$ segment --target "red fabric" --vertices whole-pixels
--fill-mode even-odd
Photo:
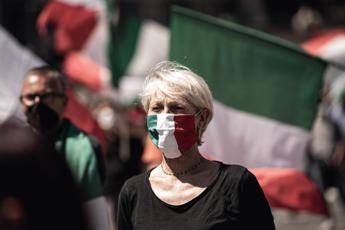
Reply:
[[[63,63],[63,72],[69,77],[73,80],[90,88],[94,90],[102,90],[103,86],[101,78],[101,74],[107,71],[105,68],[99,65],[86,56],[80,53],[74,52],[70,52],[66,57]]]
[[[301,44],[302,48],[306,50],[309,53],[318,56],[320,55],[320,51],[325,44],[326,44],[335,38],[336,36],[341,35],[345,35],[345,29],[333,29],[316,36],[305,42]]]
[[[252,169],[250,170],[257,178],[266,196],[271,207],[290,209],[296,211],[306,211],[317,214],[328,215],[328,212],[323,198],[319,190],[313,182],[307,177],[304,174],[293,169],[271,168],[266,168],[264,169]]]
[[[181,152],[184,152],[190,148],[193,144],[197,142],[197,135],[195,126],[195,122],[194,115],[188,115],[190,114],[186,115],[182,115],[174,116],[175,127],[175,131],[174,134],[178,147]]]
[[[83,6],[77,5],[71,5],[54,0],[48,3],[39,16],[37,22],[37,28],[40,35],[45,36],[47,32],[48,27],[52,27],[54,31],[54,42],[55,48],[58,53],[63,54],[73,50],[79,50],[83,47],[89,36],[95,27],[97,22],[97,12]]]
[[[99,140],[102,147],[103,151],[104,152],[106,148],[106,136],[103,130],[99,127],[97,122],[93,117],[89,110],[79,102],[71,89],[69,89],[68,91],[67,89],[68,103],[64,113],[64,117],[68,118],[74,125],[85,132],[94,136]]]

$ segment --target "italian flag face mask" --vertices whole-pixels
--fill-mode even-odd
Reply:
[[[191,148],[197,141],[197,134],[195,126],[195,115],[191,114],[175,115],[177,114],[157,114],[153,115],[147,115],[147,125],[148,131],[150,138],[155,145],[160,149],[167,158],[176,158],[181,156],[185,152]]]

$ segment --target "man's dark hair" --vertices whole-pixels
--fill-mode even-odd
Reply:
[[[42,65],[44,66],[36,67],[29,69],[27,73],[26,72],[26,77],[32,75],[39,75],[40,77],[44,77],[49,78],[57,82],[58,86],[64,94],[66,90],[66,85],[67,85],[65,76],[56,69],[48,65]]]

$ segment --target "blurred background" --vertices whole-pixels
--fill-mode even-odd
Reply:
[[[138,97],[145,75],[152,66],[160,61],[170,59],[182,61],[186,55],[187,64],[203,76],[207,71],[193,57],[192,50],[189,55],[178,52],[179,34],[171,9],[174,4],[221,20],[217,25],[232,30],[226,23],[231,22],[246,33],[253,34],[268,43],[281,46],[271,58],[272,65],[254,66],[251,61],[246,61],[245,69],[274,69],[276,59],[281,59],[284,66],[285,50],[297,54],[294,63],[303,62],[316,73],[306,69],[295,74],[293,86],[279,82],[272,87],[286,96],[307,94],[310,104],[294,102],[284,104],[285,100],[277,97],[278,102],[268,99],[257,103],[258,107],[267,105],[273,112],[284,106],[282,119],[258,110],[257,114],[280,123],[299,124],[289,111],[295,112],[296,117],[305,115],[296,112],[295,107],[303,111],[310,111],[307,125],[300,125],[297,131],[290,132],[273,144],[274,140],[264,146],[274,146],[269,150],[263,150],[257,155],[248,153],[249,158],[239,157],[240,153],[246,154],[247,148],[241,147],[242,153],[228,150],[229,146],[211,139],[206,141],[203,152],[207,157],[229,163],[239,163],[251,168],[262,186],[273,210],[277,229],[345,229],[345,213],[344,209],[345,185],[345,114],[345,90],[345,1],[340,0],[288,1],[256,0],[72,0],[0,0],[0,123],[12,120],[26,122],[18,100],[24,75],[29,68],[48,64],[61,71],[67,79],[69,103],[64,115],[81,129],[97,138],[101,144],[106,167],[105,194],[110,197],[110,204],[126,179],[155,166],[160,162],[160,153],[150,143],[146,137],[146,118]],[[224,140],[235,144],[253,145],[246,139],[236,139],[228,133],[223,134],[212,125],[205,137],[221,135]],[[244,81],[243,96],[247,100],[252,100],[250,86],[257,88],[264,81],[254,78]],[[236,128],[239,134],[248,133],[254,138],[261,136],[265,128],[274,130],[270,124],[263,123],[258,130],[240,131],[241,126]],[[242,107],[230,100],[229,104],[235,108],[253,114],[253,107]],[[257,42],[258,52],[265,53],[272,46],[263,46]],[[189,48],[197,40],[208,42],[205,37],[191,37]],[[213,85],[212,89],[218,102],[222,96],[216,92],[219,86]],[[307,81],[299,82],[303,77],[316,79],[315,83]],[[208,45],[202,47],[204,56],[208,56]],[[216,104],[216,113],[221,115],[223,110]],[[216,36],[227,38],[225,33],[217,32]],[[285,68],[299,69],[298,63]],[[214,60],[220,63],[222,57],[215,55]],[[212,76],[206,76],[207,83],[212,83]],[[214,148],[215,143],[225,148]],[[205,15],[205,21],[213,21]],[[210,75],[221,73],[209,71]],[[230,120],[238,115],[230,115]],[[302,55],[306,59],[297,59]],[[215,115],[215,120],[221,117]]]

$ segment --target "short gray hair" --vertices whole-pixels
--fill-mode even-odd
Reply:
[[[206,129],[213,116],[213,100],[212,95],[206,82],[202,78],[192,71],[189,68],[175,62],[168,61],[164,61],[157,64],[150,70],[145,79],[141,95],[141,100],[143,107],[146,112],[148,111],[151,100],[159,93],[175,100],[183,100],[192,106],[197,112],[204,109],[208,110],[209,115],[204,127],[198,128],[199,138],[199,144],[201,144],[201,136]]]

